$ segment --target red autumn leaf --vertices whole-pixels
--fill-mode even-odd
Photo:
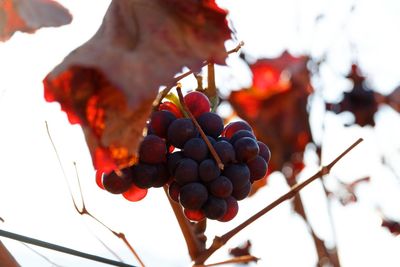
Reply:
[[[302,155],[306,145],[311,141],[311,133],[308,120],[307,107],[307,101],[308,95],[312,92],[312,88],[310,84],[309,73],[306,66],[308,59],[307,57],[293,57],[288,52],[284,52],[280,57],[273,59],[262,59],[250,66],[253,73],[253,85],[249,88],[244,89],[232,92],[229,99],[233,107],[239,116],[250,123],[254,130],[258,139],[267,144],[273,153],[269,166],[269,171],[281,170],[284,165],[290,163],[293,169],[300,170],[302,167],[302,157],[298,158],[298,154]]]
[[[341,102],[337,104],[327,103],[326,105],[327,109],[335,112],[336,113],[340,113],[344,111],[349,111],[354,114],[355,118],[355,123],[361,126],[369,125],[374,126],[375,124],[374,119],[374,115],[376,112],[378,107],[378,103],[376,99],[377,94],[366,86],[365,82],[365,77],[361,76],[357,65],[353,64],[350,73],[347,77],[353,82],[353,87],[350,92],[346,92]]]
[[[207,58],[222,65],[227,55],[223,42],[230,37],[230,31],[227,25],[226,12],[215,5],[214,1],[176,0],[113,0],[106,14],[103,23],[97,33],[87,42],[67,56],[44,80],[46,101],[58,101],[72,123],[79,123],[83,128],[95,168],[106,172],[116,168],[122,168],[135,162],[138,145],[142,137],[142,132],[160,86],[174,84],[174,76],[185,66],[197,70]]]
[[[250,252],[252,244],[251,244],[250,240],[247,240],[246,243],[241,246],[240,246],[233,248],[229,249],[229,254],[235,257],[245,256],[247,255],[251,255]]]
[[[383,103],[388,105],[398,112],[400,112],[400,86],[399,86],[393,90],[393,92],[386,96],[379,94],[377,94],[377,97],[378,103]]]
[[[56,27],[71,23],[72,17],[68,11],[63,6],[52,0],[2,0],[0,3],[0,41],[5,41],[11,37],[16,31],[31,33],[42,27]]]
[[[393,235],[398,236],[400,233],[400,223],[396,221],[385,218],[383,218],[382,221],[381,226],[385,228],[390,231]]]

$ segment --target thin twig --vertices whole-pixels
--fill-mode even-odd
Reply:
[[[165,96],[169,95],[168,94],[171,90],[176,84],[178,82],[182,79],[194,73],[192,72],[194,71],[190,70],[178,76],[174,79],[172,83],[162,90],[158,95],[153,104],[153,109],[157,111],[158,107],[161,103]],[[227,52],[228,55],[234,53],[238,52],[244,44],[244,43],[242,40],[236,47],[228,51]],[[206,61],[202,63],[201,68],[208,65],[210,62],[208,61]]]
[[[23,245],[31,251],[42,258],[50,264],[51,264],[52,267],[62,267],[61,265],[57,264],[41,253],[35,250],[35,249],[28,245],[22,242],[20,243]]]
[[[196,237],[196,234],[193,227],[189,221],[184,215],[182,211],[182,209],[179,204],[175,203],[174,201],[169,198],[167,186],[164,186],[165,195],[169,201],[179,225],[185,240],[188,249],[189,255],[193,261],[199,254],[199,253],[205,250],[205,248]]]
[[[320,171],[315,174],[306,180],[292,187],[290,191],[280,197],[263,209],[255,214],[245,221],[233,229],[221,236],[216,236],[213,241],[212,245],[195,259],[195,264],[202,264],[217,250],[221,247],[234,236],[246,227],[285,201],[290,199],[296,195],[299,191],[312,182],[317,179],[329,173],[332,167],[342,158],[364,139],[360,138],[348,148],[329,164],[327,166],[323,166]]]
[[[3,218],[0,217],[0,221],[4,223],[5,222]]]
[[[82,252],[65,247],[50,243],[36,239],[17,234],[8,231],[0,230],[0,236],[1,236],[22,242],[42,247],[53,250],[83,258],[115,266],[130,267],[135,267],[132,265],[126,264],[94,255]]]
[[[196,265],[192,266],[195,267],[207,267],[218,266],[226,264],[231,264],[231,263],[235,264],[244,263],[256,262],[256,263],[261,259],[251,255],[243,255],[245,256],[241,256],[237,257],[227,260],[215,263],[202,265],[204,264]]]
[[[79,187],[82,203],[82,209],[79,209],[73,196],[71,187],[69,183],[62,163],[57,149],[51,135],[48,125],[47,121],[45,121],[47,133],[58,160],[61,169],[66,183],[68,187],[71,199],[72,199],[73,205],[76,211],[81,215],[86,215],[90,217],[100,224],[118,238],[122,240],[124,243],[132,253],[139,263],[141,267],[145,266],[143,262],[123,233],[118,233],[106,225],[90,213],[86,208],[81,187],[80,182],[79,176],[76,167],[76,163],[74,162],[75,169]],[[107,251],[108,250],[115,256],[120,259],[115,252],[111,252],[112,250],[106,246]],[[103,244],[105,242],[100,242]]]
[[[224,169],[224,165],[221,160],[211,143],[198,123],[196,119],[191,112],[184,101],[183,95],[180,86],[176,86],[178,87],[176,88],[180,102],[184,110],[189,116],[190,118],[193,122],[200,133],[201,136],[207,145],[219,168],[222,170]]]

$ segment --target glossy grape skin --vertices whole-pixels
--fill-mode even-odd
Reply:
[[[248,167],[250,171],[250,182],[254,182],[255,181],[261,179],[266,175],[267,171],[267,164],[263,157],[262,157],[258,155],[255,158],[247,162],[246,164]]]
[[[176,117],[172,112],[164,110],[160,110],[162,111],[156,111],[152,113],[151,118],[149,124],[149,128],[151,132],[152,133],[160,137],[165,138],[167,137],[167,133],[169,125],[176,119]]]
[[[205,112],[207,113],[203,113],[198,119],[198,122],[205,134],[210,136],[214,138],[217,138],[222,132],[224,128],[223,123],[223,121],[219,115],[215,113],[209,112]]]
[[[240,188],[249,182],[250,176],[250,172],[248,168],[245,164],[232,164],[225,166],[225,168],[223,172],[222,171],[223,176],[227,177],[231,181],[233,186],[233,190]]]
[[[183,153],[185,157],[190,158],[198,162],[200,162],[207,158],[208,154],[208,148],[206,143],[200,138],[192,138],[186,142],[183,149]]]
[[[103,179],[102,183],[106,191],[107,191],[113,194],[120,194],[128,190],[132,183],[132,174],[129,168],[126,168],[121,170],[119,174],[116,173],[118,172],[113,171],[110,173],[103,175]]]
[[[205,182],[209,182],[215,179],[220,176],[220,170],[218,166],[213,159],[207,159],[203,161],[202,161],[199,166],[199,176],[201,180]]]
[[[259,147],[256,140],[253,139],[248,137],[243,137],[236,141],[234,147],[236,155],[236,159],[240,162],[246,162],[253,159],[258,155],[259,151]]]
[[[233,190],[233,186],[231,180],[224,176],[219,176],[218,178],[214,180],[208,185],[209,191],[212,195],[221,198],[226,198],[230,196]]]
[[[235,132],[230,139],[229,141],[234,147],[235,142],[240,139],[244,137],[248,137],[253,139],[256,140],[256,138],[253,133],[247,130],[240,130],[236,132]]]
[[[174,175],[175,180],[181,185],[187,184],[188,183],[195,182],[199,180],[198,173],[198,166],[197,162],[193,160],[188,158],[183,158],[185,159],[180,160],[175,170]]]
[[[95,181],[96,179],[96,185],[97,183],[98,187],[104,190],[105,190],[102,180],[103,180],[103,177],[104,173],[100,171],[96,171],[96,176]]]
[[[239,188],[234,188],[233,193],[232,191],[232,196],[236,198],[235,199],[239,201],[245,199],[249,194],[251,190],[251,184],[249,180],[246,184]]]
[[[215,220],[217,220],[223,217],[227,211],[227,204],[225,200],[220,198],[215,197],[210,195],[207,200],[203,207],[203,210],[207,218]]]
[[[196,137],[197,137],[198,133],[197,129],[191,120],[187,118],[180,118],[182,119],[177,119],[171,123],[171,124],[168,129],[167,137],[168,143],[178,148],[183,148],[185,143],[190,139]]]
[[[204,204],[207,201],[208,197],[208,192],[205,186],[200,183],[189,183],[181,187],[179,197],[179,201],[184,208],[192,210],[199,210]]]
[[[144,137],[144,138],[141,143],[139,149],[139,157],[140,161],[146,163],[150,164],[154,164],[166,162],[166,158],[167,150],[165,140],[155,135],[151,134]]]
[[[216,152],[220,158],[223,164],[226,164],[234,161],[235,159],[235,152],[234,148],[229,142],[225,141],[217,141],[213,146]]]
[[[167,156],[167,163],[168,169],[171,175],[173,175],[175,171],[176,167],[180,160],[184,158],[183,152],[179,151],[175,151]]]
[[[189,110],[193,115],[196,118],[200,117],[203,113],[211,111],[210,110],[211,106],[210,102],[208,98],[205,94],[202,93],[197,91],[194,91],[189,93],[184,96],[184,101]]]
[[[186,218],[192,221],[200,221],[204,219],[205,219],[205,213],[201,210],[196,210],[184,209],[184,214]]]
[[[132,184],[128,190],[123,193],[122,194],[125,199],[132,202],[136,202],[142,200],[147,195],[148,189],[143,189],[138,187],[134,184]]]
[[[167,166],[164,164],[157,164],[155,166],[157,170],[155,177],[153,181],[152,187],[156,187],[156,188],[164,186],[169,180],[170,179],[170,175]]]
[[[271,159],[271,154],[270,150],[267,145],[260,141],[257,141],[257,143],[259,147],[259,155],[264,158],[264,160],[267,162],[265,163],[269,163],[270,157]]]
[[[172,200],[176,201],[174,202],[179,202],[179,195],[181,186],[176,182],[174,180],[173,183],[172,181],[168,187],[168,194]]]
[[[154,165],[147,164],[143,163],[140,163],[136,165],[131,166],[133,183],[140,188],[145,189],[152,187],[157,176],[157,167]]]
[[[167,101],[160,104],[158,109],[159,111],[163,110],[168,111],[172,113],[173,113],[176,118],[182,118],[183,116],[182,112],[181,111],[174,103]]]
[[[229,138],[231,138],[234,133],[240,130],[247,130],[251,132],[253,132],[252,128],[251,127],[247,122],[243,121],[235,121],[237,122],[232,122],[230,123],[226,126],[225,127],[223,131],[222,136]]]
[[[230,196],[230,197],[223,199],[226,201],[227,205],[227,211],[223,217],[219,219],[219,221],[224,222],[226,222],[232,220],[237,214],[239,210],[238,202],[237,201],[234,197]]]

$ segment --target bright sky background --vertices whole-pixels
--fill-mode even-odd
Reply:
[[[64,0],[60,2],[70,10],[74,17],[72,24],[61,28],[43,29],[32,35],[18,33],[6,43],[0,43],[0,164],[2,172],[0,179],[0,217],[6,221],[0,224],[0,228],[86,252],[113,259],[92,233],[95,233],[127,262],[137,265],[136,261],[122,243],[89,219],[84,219],[75,212],[62,171],[46,132],[45,121],[47,121],[69,182],[78,198],[74,161],[76,162],[88,210],[116,231],[124,232],[146,264],[150,266],[189,266],[189,257],[177,223],[162,190],[152,189],[142,202],[132,203],[103,191],[96,186],[90,157],[80,126],[71,126],[57,104],[44,102],[41,79],[72,50],[91,37],[97,29],[110,0]],[[315,85],[323,87],[322,96],[329,100],[338,100],[342,91],[349,88],[349,83],[341,77],[348,72],[352,60],[356,60],[368,77],[371,85],[382,93],[388,93],[400,84],[398,63],[400,59],[400,2],[395,0],[374,0],[355,1],[356,9],[350,14],[351,1],[284,0],[280,1],[252,0],[218,1],[230,11],[232,21],[237,31],[237,39],[245,41],[244,51],[255,58],[263,56],[275,57],[287,48],[294,54],[309,53],[317,57],[328,51],[327,63],[322,66],[322,80],[315,80]],[[371,174],[372,184],[358,188],[360,202],[343,208],[336,202],[332,203],[340,258],[343,266],[400,266],[400,240],[378,226],[382,223],[375,208],[380,207],[387,216],[400,221],[400,181],[380,163],[380,157],[384,154],[399,174],[400,130],[399,114],[387,107],[381,107],[377,115],[376,129],[346,128],[342,125],[350,116],[320,116],[321,99],[317,97],[313,105],[313,131],[315,138],[323,143],[323,160],[325,164],[359,137],[363,137],[367,140],[334,168],[332,175],[346,182]],[[258,265],[273,267],[288,266],[309,267],[315,264],[316,256],[311,239],[302,220],[292,213],[290,203],[284,203],[234,238],[210,259],[210,263],[226,258],[227,248],[236,246],[250,239],[253,244],[252,254],[263,259]],[[214,235],[226,232],[288,190],[280,174],[270,176],[269,186],[261,190],[256,196],[241,202],[238,216],[229,223],[210,222],[207,233],[211,241]],[[331,245],[333,241],[328,219],[326,203],[322,201],[321,185],[316,182],[303,191],[302,196],[316,232]],[[218,68],[217,83],[224,88],[223,93],[246,86],[251,78],[249,71],[235,54],[228,59],[229,68]],[[52,266],[18,242],[0,238],[23,266]],[[61,266],[104,266],[97,263],[39,248],[34,248]],[[315,157],[311,149],[306,155],[308,165],[302,178],[306,178],[316,171]],[[326,15],[315,25],[315,18],[321,13]],[[319,125],[324,118],[326,130],[321,132]],[[231,48],[235,42],[226,44]]]

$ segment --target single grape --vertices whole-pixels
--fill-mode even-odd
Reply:
[[[200,138],[192,138],[186,142],[184,146],[183,151],[185,157],[190,158],[197,161],[198,162],[200,162],[207,158],[208,154],[208,148],[206,143]]]
[[[152,187],[156,187],[156,188],[164,186],[169,180],[170,179],[170,175],[167,166],[164,164],[155,164],[157,171],[155,175],[155,179],[153,181]]]
[[[143,189],[138,187],[134,184],[132,184],[128,190],[123,193],[122,192],[123,197],[129,201],[134,202],[142,200],[142,199],[147,195],[148,189]]]
[[[104,174],[102,183],[106,191],[107,191],[113,194],[120,194],[128,190],[130,187],[132,183],[132,174],[129,167],[124,169],[120,170],[117,175],[117,172],[113,171],[107,174]]]
[[[168,143],[178,148],[182,149],[184,145],[188,140],[192,138],[197,137],[198,133],[197,129],[191,120],[187,118],[180,118],[182,119],[177,119],[171,123],[168,129],[167,137]]]
[[[226,166],[222,174],[226,177],[231,181],[233,186],[233,190],[243,187],[245,184],[249,182],[250,176],[250,172],[248,167],[244,164],[231,164]]]
[[[189,110],[193,115],[196,119],[197,118],[206,112],[209,112],[211,107],[210,101],[206,95],[202,93],[197,91],[194,91],[189,93],[184,96],[184,101]]]
[[[227,204],[225,200],[220,198],[215,197],[210,195],[205,203],[203,207],[203,210],[207,218],[215,220],[217,220],[223,217],[227,211]]]
[[[235,159],[235,152],[234,148],[229,142],[225,141],[217,141],[213,146],[216,152],[219,156],[223,164],[226,164],[234,161]]]
[[[255,158],[247,162],[246,164],[248,167],[250,171],[250,182],[253,182],[257,180],[261,179],[266,175],[267,171],[267,164],[263,157],[262,157],[258,155]]]
[[[269,163],[270,157],[271,159],[271,154],[270,150],[267,145],[260,141],[257,141],[257,143],[259,147],[259,155],[265,159],[266,163]]]
[[[247,130],[240,130],[236,132],[235,132],[230,139],[230,143],[233,145],[234,145],[236,141],[244,137],[248,137],[253,139],[256,140],[256,138],[253,133]]]
[[[226,198],[230,196],[233,190],[233,186],[232,183],[227,177],[223,176],[219,176],[219,177],[211,182],[208,186],[210,193],[215,196],[218,197],[222,198]]]
[[[146,163],[150,164],[154,164],[166,162],[166,155],[167,151],[165,142],[166,141],[161,138],[155,135],[147,135],[142,141],[139,148],[139,157],[140,161]]]
[[[219,221],[224,222],[230,221],[231,220],[237,215],[239,208],[237,200],[234,197],[230,196],[229,197],[224,199],[226,201],[227,205],[227,211],[223,217],[219,219]]]
[[[171,175],[173,175],[175,171],[177,165],[180,160],[184,158],[183,152],[179,151],[176,151],[168,155],[167,158],[167,163],[168,169]]]
[[[213,137],[207,135],[207,138],[211,144],[212,145],[213,145],[217,142],[216,141]]]
[[[201,210],[196,210],[184,209],[184,214],[186,218],[192,221],[200,221],[204,219],[205,217],[205,215],[203,211]]]
[[[177,182],[173,181],[173,183],[172,181],[168,187],[168,194],[172,200],[176,201],[174,202],[179,202],[179,198],[180,188],[181,188],[179,184]]]
[[[198,166],[197,162],[193,160],[188,158],[183,158],[185,159],[180,160],[175,170],[174,177],[177,182],[181,185],[183,185],[189,183],[198,181],[199,177],[198,176]]]
[[[157,172],[158,174],[157,167],[153,165],[143,163],[139,163],[139,164],[131,166],[132,172],[133,183],[137,186],[143,189],[146,189],[152,187],[157,177]]]
[[[160,137],[165,138],[167,137],[167,133],[169,125],[176,119],[176,117],[172,112],[164,110],[160,110],[162,111],[156,111],[152,113],[148,128],[150,129],[152,133]]]
[[[220,170],[214,160],[210,159],[205,159],[207,160],[202,161],[199,166],[199,175],[201,180],[205,182],[209,182],[215,179],[220,176]]]
[[[259,152],[259,148],[256,140],[253,139],[248,137],[243,137],[236,141],[234,146],[236,155],[236,159],[240,162],[246,162],[255,158]]]
[[[237,122],[232,122],[225,126],[224,130],[223,131],[222,136],[229,138],[231,138],[234,133],[240,130],[247,130],[251,132],[253,132],[252,128],[251,127],[247,122],[243,121],[235,121]]]
[[[181,111],[174,103],[167,101],[160,104],[158,109],[161,111],[162,110],[168,111],[172,113],[173,113],[176,118],[182,118],[183,116],[182,112]]]
[[[199,210],[207,200],[208,198],[208,192],[205,186],[200,183],[194,183],[189,183],[181,187],[179,197],[179,201],[184,208],[192,210]]]
[[[222,132],[224,127],[223,122],[223,121],[219,115],[215,113],[209,112],[205,112],[207,113],[203,113],[198,119],[198,122],[205,134],[214,137],[212,138],[217,138]]]
[[[236,198],[235,199],[239,201],[245,199],[249,194],[251,190],[251,184],[249,180],[245,185],[240,188],[234,188],[233,193],[232,191],[232,196]]]
[[[100,188],[104,190],[105,190],[102,180],[103,180],[103,177],[104,173],[100,171],[96,171],[96,183],[98,186]]]

